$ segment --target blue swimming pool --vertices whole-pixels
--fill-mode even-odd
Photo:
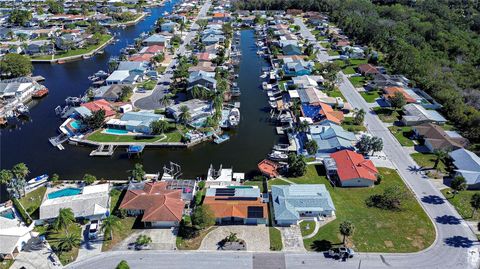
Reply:
[[[48,194],[48,199],[53,199],[57,198],[62,197],[72,196],[80,194],[82,190],[78,188],[66,188]]]
[[[73,128],[78,130],[79,129],[81,128],[80,122],[76,120],[74,122],[73,120],[70,124],[72,128],[73,126]]]
[[[14,212],[10,209],[8,210],[7,210],[0,212],[0,216],[3,217],[10,219],[15,219],[15,217]]]
[[[128,131],[127,130],[113,129],[109,128],[104,131],[104,132],[108,134],[119,135],[123,135],[128,134]]]

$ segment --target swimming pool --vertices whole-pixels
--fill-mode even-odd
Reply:
[[[82,190],[78,188],[66,188],[48,194],[48,199],[53,199],[57,198],[62,197],[72,196],[80,194]]]
[[[77,130],[81,128],[80,122],[76,120],[70,122],[70,126]]]
[[[10,209],[0,212],[0,216],[3,217],[10,219],[15,219],[15,215],[12,209]]]
[[[104,133],[116,135],[123,135],[128,134],[128,131],[127,130],[113,129],[109,128],[105,130]]]

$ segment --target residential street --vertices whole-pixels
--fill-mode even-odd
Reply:
[[[140,100],[135,101],[134,106],[141,109],[151,110],[161,108],[162,106],[159,100],[166,94],[170,84],[172,81],[174,66],[176,66],[177,62],[178,61],[174,58],[178,55],[182,55],[186,52],[186,47],[197,34],[197,31],[189,31],[183,39],[183,42],[177,50],[175,54],[173,55],[173,59],[164,72],[164,74],[157,80],[160,84],[156,86],[153,90],[144,97],[139,99]],[[205,17],[211,5],[211,1],[206,1],[200,10],[194,23],[199,19]],[[163,81],[169,84],[167,85],[162,85]]]

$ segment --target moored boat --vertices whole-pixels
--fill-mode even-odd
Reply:
[[[44,88],[36,91],[32,94],[32,98],[41,98],[48,94],[49,92],[50,91],[46,88]]]

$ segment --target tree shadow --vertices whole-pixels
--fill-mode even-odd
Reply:
[[[441,197],[436,195],[429,195],[421,198],[421,201],[425,203],[432,204],[436,205],[443,204],[445,203],[444,198]]]
[[[443,215],[445,216],[440,216],[435,218],[436,222],[442,224],[457,225],[461,223],[459,219],[453,216],[449,215]]]
[[[474,241],[471,240],[466,237],[460,236],[455,236],[447,238],[443,241],[449,246],[459,248],[468,248],[472,246],[473,246]]]
[[[311,247],[314,251],[319,252],[327,251],[332,248],[333,244],[330,241],[326,240],[315,240],[311,245]]]

